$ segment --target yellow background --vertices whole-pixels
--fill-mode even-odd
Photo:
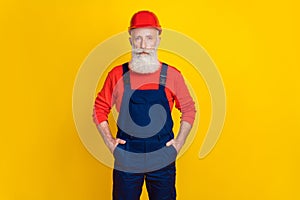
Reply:
[[[299,56],[299,7],[297,1],[268,1],[250,0],[242,1],[202,0],[168,1],[164,0],[140,1],[133,0],[91,1],[66,0],[56,1],[27,1],[13,0],[0,2],[1,88],[0,192],[0,199],[7,200],[53,200],[64,199],[82,200],[111,199],[111,169],[103,165],[88,153],[78,137],[72,117],[72,90],[76,75],[82,62],[94,47],[109,37],[127,29],[131,15],[141,9],[149,9],[157,14],[163,27],[179,31],[191,37],[204,47],[216,63],[224,81],[227,97],[227,116],[221,137],[213,151],[203,160],[198,159],[198,154],[203,138],[204,132],[196,136],[192,145],[177,163],[178,174],[177,178],[178,200],[200,199],[211,200],[229,199],[248,200],[300,199],[299,184],[300,175],[299,168],[300,111]],[[142,199],[147,199],[144,191]],[[204,127],[208,122],[204,120]]]

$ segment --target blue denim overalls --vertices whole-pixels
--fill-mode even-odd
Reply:
[[[166,143],[175,137],[172,130],[173,122],[168,100],[165,93],[165,86],[168,66],[163,63],[161,70],[159,82],[159,89],[145,90],[132,90],[131,88],[128,63],[124,63],[123,69],[124,92],[120,111],[118,119],[118,130],[117,137],[126,140],[126,144],[119,144],[114,152],[115,160],[113,177],[114,181],[113,192],[113,200],[139,200],[144,180],[145,179],[148,193],[150,200],[171,200],[176,199],[175,182],[175,161],[177,154],[176,149],[172,146],[166,148]]]

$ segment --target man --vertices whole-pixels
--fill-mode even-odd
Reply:
[[[94,108],[94,120],[101,135],[105,143],[109,149],[115,156],[115,164],[113,174],[113,200],[139,200],[142,190],[142,186],[145,180],[150,200],[172,200],[176,199],[175,179],[175,162],[176,156],[182,147],[189,133],[195,118],[195,108],[194,103],[185,84],[181,74],[177,69],[159,61],[157,57],[157,49],[160,41],[161,27],[155,14],[149,11],[141,11],[134,14],[129,27],[130,41],[132,48],[132,56],[130,62],[114,68],[109,72],[103,87],[96,98]],[[119,128],[115,139],[112,135],[107,120],[110,109],[114,104],[119,114],[117,124]],[[174,104],[182,113],[180,129],[175,139],[172,129],[173,123],[171,113]]]

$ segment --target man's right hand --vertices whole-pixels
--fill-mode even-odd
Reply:
[[[97,125],[97,128],[103,139],[106,145],[109,149],[111,153],[113,153],[118,144],[125,144],[126,142],[126,141],[119,138],[114,138],[112,135],[107,121],[103,121]]]
[[[115,149],[118,145],[119,144],[125,144],[126,142],[125,140],[118,138],[114,139],[111,139],[107,144],[108,147],[111,153],[113,153]]]

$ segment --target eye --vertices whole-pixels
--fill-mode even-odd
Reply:
[[[137,37],[135,37],[134,40],[136,41],[140,41],[141,39],[141,37],[139,36]]]
[[[149,40],[152,40],[154,38],[151,36],[147,36],[148,41]]]

